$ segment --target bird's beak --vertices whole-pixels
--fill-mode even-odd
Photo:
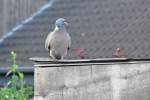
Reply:
[[[68,25],[68,23],[66,22],[64,22],[67,27]]]

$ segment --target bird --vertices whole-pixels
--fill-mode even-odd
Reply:
[[[48,49],[49,55],[49,57],[55,60],[59,60],[64,59],[64,58],[67,54],[68,50],[70,49],[71,43],[71,38],[68,32],[67,31],[66,26],[67,28],[68,24],[66,20],[67,19],[62,18],[58,18],[55,22],[55,26],[54,30],[47,35],[45,42],[45,47],[47,51]]]

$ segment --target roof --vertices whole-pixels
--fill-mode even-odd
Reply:
[[[22,28],[15,31],[13,35],[5,39],[0,45],[0,66],[9,66],[10,62],[8,54],[13,50],[17,52],[18,57],[17,61],[20,66],[33,66],[32,62],[28,60],[31,57],[39,56],[40,57],[48,57],[48,54],[44,47],[45,38],[49,32],[53,30],[54,26],[54,23],[57,18],[62,17],[66,18],[69,23],[68,31],[72,38],[72,48],[84,48],[87,55],[86,56],[87,59],[100,58],[113,58],[113,53],[115,48],[121,48],[123,51],[126,58],[137,58],[146,59],[150,58],[150,26],[150,1],[148,0],[90,0],[55,0],[54,4],[46,8],[39,14],[38,14],[31,20],[27,23],[23,24]],[[79,58],[71,49],[66,59],[79,59]]]

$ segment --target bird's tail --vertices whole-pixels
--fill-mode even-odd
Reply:
[[[61,59],[61,55],[57,54],[55,54],[55,59],[60,60]]]

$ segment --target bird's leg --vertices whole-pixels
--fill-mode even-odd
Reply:
[[[48,57],[51,59],[53,59],[53,57],[51,56]]]
[[[53,58],[51,55],[51,51],[49,51],[49,57],[51,61]]]

